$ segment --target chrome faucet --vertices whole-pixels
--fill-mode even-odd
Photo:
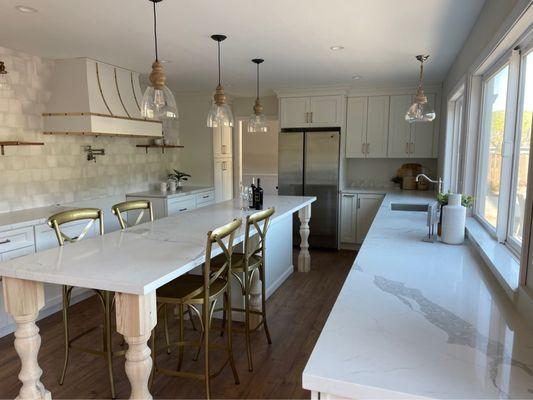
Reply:
[[[438,185],[438,193],[441,193],[442,191],[442,178],[439,177],[438,180],[433,180],[426,175],[424,174],[418,174],[415,179],[416,182],[419,182],[419,179],[422,178],[426,179],[428,182],[433,183]]]

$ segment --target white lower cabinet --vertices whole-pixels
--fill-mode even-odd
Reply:
[[[379,194],[356,193],[343,193],[341,196],[341,235],[341,247],[346,246],[361,245],[363,242],[369,230],[373,220],[378,210],[385,195]]]

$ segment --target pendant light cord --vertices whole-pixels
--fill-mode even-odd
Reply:
[[[259,99],[259,64],[257,64],[257,99]]]
[[[221,71],[220,48],[220,41],[217,42],[218,48],[218,84],[220,87],[221,81]]]
[[[421,61],[420,70],[419,78],[419,82],[418,86],[421,87],[422,87],[423,73],[423,61]]]
[[[154,33],[155,51],[155,56],[157,62],[158,60],[158,48],[157,31],[157,27],[156,8],[156,2],[153,2],[153,8],[154,26]]]

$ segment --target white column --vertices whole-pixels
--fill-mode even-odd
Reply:
[[[116,309],[117,331],[123,335],[129,347],[126,353],[125,370],[131,385],[131,390],[130,399],[153,399],[148,388],[148,382],[152,367],[151,351],[147,344],[152,330],[155,326],[157,321],[156,302],[156,297],[155,292],[144,295],[139,295],[119,293],[116,294]]]
[[[311,206],[310,204],[299,210],[298,214],[300,222],[300,234],[301,238],[300,251],[298,258],[298,272],[309,272],[310,270],[311,259],[310,257],[308,239],[310,232],[309,225],[309,221],[311,217]]]
[[[18,377],[23,384],[16,399],[48,400],[52,398],[50,392],[46,390],[40,379],[42,371],[38,364],[38,354],[41,342],[41,338],[39,334],[39,330],[35,323],[39,310],[43,308],[44,304],[44,291],[42,282],[37,282],[5,277],[3,279],[3,292],[6,311],[12,316],[16,324],[14,347],[21,360],[21,369]]]

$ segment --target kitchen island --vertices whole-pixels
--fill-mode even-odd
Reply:
[[[317,342],[303,373],[303,387],[311,391],[314,399],[346,398],[361,399],[396,398],[533,398],[533,332],[524,317],[518,313],[469,242],[459,246],[423,242],[422,238],[427,235],[426,212],[391,211],[390,203],[428,203],[432,196],[428,193],[377,190],[386,195]]]
[[[54,248],[1,263],[0,274],[3,278],[3,292],[6,309],[16,321],[15,348],[21,360],[21,371],[19,377],[23,385],[18,396],[22,399],[40,399],[49,398],[50,394],[40,382],[41,371],[37,359],[41,339],[35,321],[44,303],[43,283],[54,283],[116,292],[116,311],[117,331],[123,335],[129,346],[126,355],[126,372],[132,388],[131,398],[151,398],[147,383],[151,368],[150,350],[146,344],[157,321],[155,289],[190,271],[205,261],[206,232],[237,218],[243,218],[254,211],[240,211],[238,200],[231,200],[136,226],[123,231],[117,231],[58,248]],[[275,207],[276,213],[272,216],[267,246],[270,250],[272,271],[281,266],[292,267],[292,213],[299,212],[302,240],[298,271],[308,271],[310,263],[307,241],[312,204],[316,197],[282,196],[264,196],[264,207]],[[244,224],[234,238],[234,243],[238,244],[244,240]],[[217,246],[213,251],[213,256],[222,253]]]

